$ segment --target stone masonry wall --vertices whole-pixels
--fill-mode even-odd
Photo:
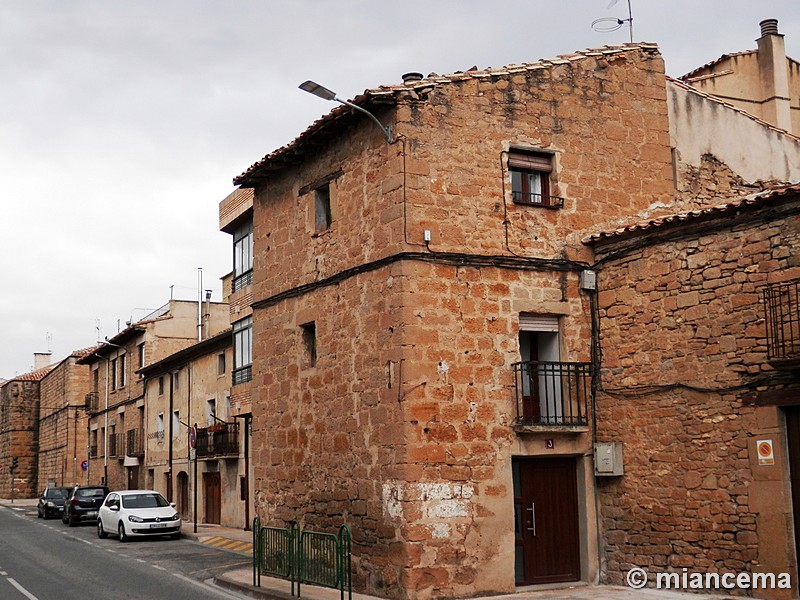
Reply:
[[[87,458],[87,430],[88,418],[85,409],[85,396],[90,390],[90,371],[88,366],[75,364],[75,357],[70,357],[59,363],[41,382],[40,391],[38,475],[38,487],[40,491],[51,481],[64,486],[85,482],[85,474],[80,468],[80,463]]]
[[[624,441],[625,476],[597,480],[601,510],[605,583],[622,584],[627,570],[637,565],[651,571],[752,572],[795,572],[786,466],[783,454],[785,445],[780,411],[774,407],[755,408],[741,402],[748,385],[759,381],[768,386],[771,369],[766,363],[765,326],[759,292],[764,285],[800,277],[797,250],[800,239],[800,219],[796,216],[768,220],[747,211],[721,228],[641,247],[602,265],[599,271],[599,301],[602,353],[602,377],[597,399],[598,441]],[[758,466],[754,442],[762,435],[774,440],[778,458],[774,467]],[[614,250],[614,244],[600,249],[601,253]]]
[[[32,498],[37,494],[37,466],[36,462],[39,397],[39,381],[12,380],[0,388],[0,465],[0,498],[10,498],[13,484],[15,498]],[[18,457],[18,467],[12,476],[9,470],[14,456]]]
[[[342,132],[298,168],[272,174],[254,193],[253,457],[257,514],[269,525],[296,518],[311,528],[333,530],[346,520],[353,528],[357,588],[383,596],[402,598],[455,597],[514,590],[512,448],[521,448],[510,427],[514,408],[512,363],[519,360],[518,329],[520,311],[562,317],[562,361],[589,361],[591,327],[587,300],[578,289],[577,264],[564,270],[509,268],[441,264],[440,252],[560,261],[590,256],[579,240],[586,234],[664,205],[672,190],[663,64],[656,50],[636,50],[563,62],[530,72],[459,81],[399,96],[394,129],[401,140],[389,146],[371,122],[363,121]],[[555,210],[512,204],[504,153],[515,144],[551,149],[555,154],[554,192],[566,198],[564,208]],[[314,184],[330,180],[331,228],[314,231]],[[427,253],[431,262],[401,261],[368,270],[363,265],[403,252]],[[318,283],[356,266],[364,271],[317,288]],[[314,322],[316,365],[309,360],[308,337]],[[423,243],[423,230],[433,233],[430,246]]]
[[[514,589],[513,489],[510,472],[512,449],[518,448],[511,425],[515,416],[512,363],[519,361],[518,336],[519,312],[558,310],[570,335],[562,344],[563,361],[589,361],[588,301],[579,293],[575,274],[448,266],[409,261],[356,277],[296,299],[256,310],[254,385],[258,385],[262,401],[255,407],[253,429],[257,513],[268,523],[279,524],[295,518],[310,528],[333,532],[343,521],[352,526],[357,587],[387,597],[458,597],[478,591],[510,591]],[[315,323],[317,362],[312,366],[306,354],[301,324]]]

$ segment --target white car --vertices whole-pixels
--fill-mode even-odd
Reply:
[[[168,502],[160,493],[148,490],[127,490],[110,492],[98,511],[97,526],[97,534],[99,538],[106,538],[110,532],[116,534],[122,543],[132,537],[147,536],[169,536],[173,539],[178,539],[181,534],[181,519],[173,503]]]

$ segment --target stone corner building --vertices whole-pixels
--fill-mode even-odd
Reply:
[[[293,519],[312,529],[333,531],[344,521],[352,527],[355,587],[370,593],[395,598],[461,597],[513,591],[517,585],[600,580],[602,568],[614,579],[630,548],[607,544],[608,515],[619,478],[595,478],[594,430],[625,444],[627,434],[601,428],[593,408],[601,345],[597,285],[592,248],[581,242],[598,231],[612,231],[633,217],[653,219],[704,206],[721,183],[735,194],[761,190],[756,180],[799,178],[800,141],[667,77],[658,48],[648,43],[578,52],[552,60],[443,76],[410,74],[402,84],[371,89],[352,101],[391,127],[391,140],[370,120],[347,107],[337,108],[234,180],[252,190],[253,269],[246,288],[252,296],[252,361],[248,391],[252,396],[255,509],[264,523],[281,525]],[[788,159],[780,164],[763,164],[741,152],[724,162],[713,155],[715,123],[704,122],[709,112],[725,119],[725,131],[754,143],[772,140]],[[736,543],[755,544],[745,533]]]
[[[0,466],[0,497],[7,498],[14,496],[28,498],[35,497],[38,492],[37,469],[38,436],[40,392],[40,381],[54,368],[50,366],[40,366],[34,371],[13,377],[0,386]],[[12,475],[10,468],[14,457],[18,458],[17,467]]]

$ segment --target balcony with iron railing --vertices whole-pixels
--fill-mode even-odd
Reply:
[[[90,392],[85,395],[85,409],[90,413],[97,413],[100,409],[99,396],[98,392]]]
[[[767,360],[774,368],[793,369],[800,367],[800,279],[788,282],[766,286],[763,291],[767,339]]]
[[[139,429],[131,429],[127,431],[127,437],[126,452],[128,456],[135,457],[143,457],[145,453],[144,448],[144,439],[145,439],[143,430]]]
[[[589,425],[589,408],[591,396],[591,363],[530,361],[514,363],[516,412],[515,428],[523,430],[574,430],[583,431]]]
[[[217,424],[204,428],[198,428],[197,432],[196,447],[196,454],[198,458],[230,456],[238,457],[239,453],[239,422],[230,422]]]

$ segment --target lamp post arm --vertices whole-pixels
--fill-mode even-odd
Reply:
[[[377,117],[365,109],[351,102],[334,97],[333,100],[340,103],[348,106],[366,115],[376,123],[383,133],[390,144],[394,143],[395,139],[392,134],[390,129],[382,124],[377,118]]]

